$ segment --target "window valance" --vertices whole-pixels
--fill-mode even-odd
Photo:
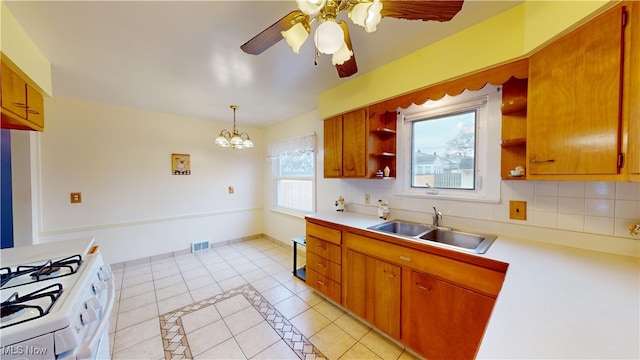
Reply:
[[[468,75],[439,84],[434,85],[369,106],[369,117],[386,112],[394,112],[399,108],[406,108],[413,104],[422,104],[429,100],[439,100],[446,94],[453,96],[461,94],[465,89],[474,91],[483,88],[486,84],[499,85],[503,84],[513,77],[520,79],[528,78],[528,58],[524,58],[513,62],[495,67]]]
[[[307,153],[311,153],[315,152],[316,136],[315,132],[313,133],[296,137],[284,139],[279,141],[274,142],[268,145],[268,157],[270,160],[285,155],[293,155]]]

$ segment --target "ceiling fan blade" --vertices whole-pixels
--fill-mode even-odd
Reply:
[[[386,0],[382,0],[383,7],[381,13],[382,17],[390,17],[411,20],[436,21],[445,22],[450,20],[461,10],[464,0]]]
[[[344,34],[344,40],[347,46],[353,53],[350,59],[346,61],[340,65],[335,65],[339,76],[341,78],[349,77],[354,74],[358,71],[356,62],[355,57],[355,51],[354,53],[350,37],[347,23],[344,21],[340,21],[339,25],[342,27]]]
[[[304,20],[305,17],[308,22],[308,16],[298,10],[295,10],[286,15],[242,45],[241,48],[245,53],[256,55],[260,54],[283,39],[281,32],[288,30],[295,24]]]

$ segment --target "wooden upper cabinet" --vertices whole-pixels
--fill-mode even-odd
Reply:
[[[15,67],[9,64],[9,60],[3,56],[2,59],[0,74],[2,86],[1,97],[2,128],[22,130],[33,130],[42,131],[44,128],[44,104],[43,95],[23,77]]]
[[[333,117],[325,120],[324,125],[324,178],[339,177],[366,177],[367,174],[366,169],[366,146],[367,140],[366,125],[367,113],[366,109],[359,109],[340,116]]]
[[[335,177],[342,177],[342,146],[343,142],[342,137],[342,115],[324,120],[324,178]]]
[[[620,172],[619,159],[621,152],[623,63],[625,48],[623,19],[626,11],[625,6],[616,6],[544,48],[530,57],[529,68],[527,119],[527,170],[529,179],[536,179],[535,175],[615,175]]]
[[[623,111],[628,121],[628,131],[626,132],[627,150],[625,162],[625,167],[629,176],[629,180],[636,181],[640,181],[640,76],[640,3],[635,2],[627,6],[628,10],[628,36],[626,40],[629,45],[627,49],[625,60],[625,71],[627,75],[625,78],[624,87],[626,96],[623,106]]]
[[[366,147],[367,139],[366,127],[367,113],[366,109],[359,109],[343,115],[343,177],[367,177],[366,167],[367,153]]]

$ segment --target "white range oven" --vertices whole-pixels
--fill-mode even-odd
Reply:
[[[93,238],[80,239],[12,248],[0,250],[0,292],[1,310],[0,333],[0,359],[109,359],[108,321],[114,302],[114,283],[110,267],[105,264]]]

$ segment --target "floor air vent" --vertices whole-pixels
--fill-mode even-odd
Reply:
[[[203,241],[205,242],[195,242],[191,244],[191,251],[194,252],[198,252],[204,250],[206,250],[210,248],[210,245],[208,241]]]

